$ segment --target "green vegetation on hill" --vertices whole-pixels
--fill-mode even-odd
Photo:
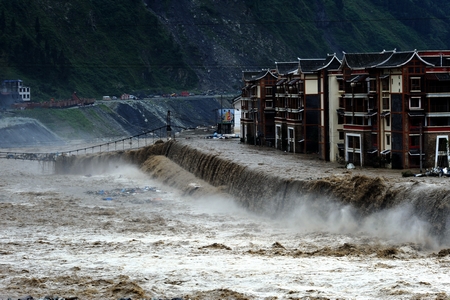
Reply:
[[[345,0],[246,0],[242,1],[186,0],[167,0],[163,1],[137,0],[124,1],[118,0],[44,0],[40,1],[4,0],[0,2],[0,79],[21,79],[32,88],[32,100],[67,99],[75,89],[81,97],[90,98],[105,95],[164,93],[192,90],[239,91],[242,70],[273,67],[275,61],[289,61],[298,58],[324,57],[329,53],[383,51],[381,50],[450,49],[450,30],[448,14],[450,2],[426,0],[371,0],[367,1]]]
[[[197,78],[184,61],[180,49],[165,30],[159,26],[156,17],[146,10],[142,1],[99,0],[59,1],[53,0],[41,1],[5,0],[0,3],[0,79],[23,79],[27,86],[32,86],[33,99],[47,100],[51,97],[58,99],[70,98],[71,93],[76,89],[83,97],[95,97],[107,93],[120,94],[126,92],[130,93],[139,90],[154,90],[178,87],[186,88],[196,86]]]
[[[393,0],[378,0],[364,1],[342,0],[293,1],[275,0],[264,0],[258,1],[246,0],[247,5],[252,9],[254,15],[258,22],[272,32],[283,41],[290,41],[289,45],[295,49],[299,49],[298,54],[307,57],[332,50],[339,50],[349,52],[367,52],[397,49],[398,50],[429,49],[447,49],[450,45],[448,39],[450,33],[448,13],[450,7],[450,3],[445,1]]]

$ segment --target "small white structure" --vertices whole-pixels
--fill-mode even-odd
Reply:
[[[235,111],[234,116],[234,133],[239,135],[240,137],[241,135],[241,107],[242,105],[241,100],[241,96],[239,96],[234,99],[233,100],[232,104],[234,108]]]
[[[3,80],[2,85],[2,93],[5,94],[11,94],[12,97],[18,96],[18,100],[22,99],[21,100],[25,102],[31,102],[30,87],[27,87],[23,86],[23,84],[22,80],[17,79],[19,80]]]

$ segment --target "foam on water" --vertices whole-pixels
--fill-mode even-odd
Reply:
[[[121,297],[141,299],[182,297],[186,299],[282,299],[307,297],[372,299],[389,298],[411,298],[432,299],[449,297],[450,291],[450,262],[444,248],[425,248],[428,224],[415,215],[415,211],[410,205],[399,205],[368,213],[352,205],[323,198],[298,195],[278,214],[259,213],[258,199],[247,201],[234,200],[225,193],[227,186],[212,187],[163,158],[153,160],[145,173],[113,155],[114,161],[104,164],[108,156],[75,160],[78,170],[75,174],[40,174],[26,167],[29,162],[1,159],[0,204],[1,235],[0,244],[0,291],[7,296],[32,295],[36,298],[51,294],[67,297],[76,296],[82,299],[117,299]],[[157,188],[138,193],[119,193],[115,191],[147,186]],[[100,191],[116,192],[108,201]],[[143,159],[135,153],[130,155],[136,159]]]

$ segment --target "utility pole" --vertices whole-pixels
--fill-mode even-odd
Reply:
[[[222,134],[223,134],[223,107],[222,97],[222,93],[221,92],[220,99],[221,106],[220,111],[220,128],[219,133]]]
[[[171,136],[171,126],[170,113],[170,109],[167,113],[166,127],[167,135],[167,140],[169,140]]]
[[[257,111],[255,107],[254,110],[254,123],[255,129],[254,127],[255,132],[254,137],[254,144],[256,147],[257,135],[258,137],[257,128]]]
[[[420,134],[419,137],[420,137],[419,144],[419,149],[420,153],[419,151],[420,165],[420,173],[422,173],[422,123],[419,123]]]
[[[352,91],[352,98],[351,102],[352,110],[352,117],[351,122],[353,126],[355,123],[355,111],[354,94],[354,88],[356,85],[356,83],[355,82],[351,82],[350,84]],[[352,138],[353,151],[353,155],[352,162],[355,166],[355,144],[356,140],[354,135]]]
[[[355,110],[354,106],[355,108],[354,99],[354,88],[356,85],[355,81],[350,83],[352,90],[352,99],[351,103],[352,109],[352,125],[356,123],[354,123],[355,114]]]

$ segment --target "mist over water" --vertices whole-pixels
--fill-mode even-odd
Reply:
[[[432,226],[416,215],[413,205],[407,202],[394,207],[362,215],[360,211],[351,205],[347,205],[328,199],[315,198],[311,200],[307,196],[297,195],[295,199],[289,200],[295,203],[294,208],[287,213],[282,213],[268,217],[265,213],[261,215],[247,210],[239,199],[224,198],[217,195],[198,199],[193,203],[207,213],[215,213],[219,212],[230,213],[237,215],[251,215],[257,218],[267,218],[275,220],[285,225],[287,229],[302,233],[314,233],[320,232],[381,239],[384,243],[395,245],[410,243],[416,244],[421,248],[435,250],[450,246],[448,232],[437,235],[432,232]]]
[[[263,198],[267,190],[252,199],[230,195],[230,185],[213,186],[162,155],[150,156],[158,151],[148,149],[119,154],[95,154],[68,158],[63,173],[39,173],[39,164],[12,160],[0,160],[2,180],[0,184],[0,256],[0,291],[10,296],[32,295],[36,298],[50,294],[68,297],[77,296],[81,299],[118,299],[125,296],[134,299],[169,299],[177,297],[184,299],[304,299],[308,298],[373,299],[435,299],[450,296],[450,267],[445,240],[431,236],[431,226],[418,215],[412,201],[372,211],[333,200],[329,197],[311,197],[290,191],[289,198]],[[194,157],[185,149],[177,154],[189,160]],[[253,178],[241,171],[241,176],[261,182],[261,177]],[[217,167],[212,159],[205,157],[211,168]],[[220,178],[221,171],[216,168],[214,178]],[[270,178],[273,187],[279,183]]]
[[[181,146],[176,143],[168,143],[169,147],[164,151],[166,144],[158,146],[170,157],[176,157],[178,164],[162,156],[155,160],[151,156],[145,161],[146,150],[142,152],[136,151],[127,158],[104,155],[72,160],[69,164],[72,170],[79,172],[79,167],[94,173],[95,169],[104,172],[122,160],[134,160],[138,156],[146,171],[162,181],[197,199],[203,197],[202,205],[204,209],[231,211],[235,212],[244,207],[251,214],[270,217],[283,222],[290,228],[302,233],[320,232],[377,238],[391,244],[413,243],[422,248],[434,250],[449,246],[448,215],[429,210],[438,205],[445,208],[446,197],[441,198],[441,193],[429,192],[436,188],[432,185],[405,185],[405,193],[399,195],[406,198],[401,201],[395,200],[396,196],[390,192],[385,180],[379,178],[359,177],[333,177],[329,179],[323,178],[316,182],[307,180],[307,187],[297,187],[295,182],[289,181],[289,186],[279,179],[269,177],[263,173],[244,169],[238,172],[240,166],[194,150]],[[225,193],[229,187],[207,188],[208,184],[184,169],[192,169],[209,181],[232,180],[229,184],[235,186],[234,196]],[[330,185],[338,187],[341,194],[352,194],[351,198],[358,206],[347,204],[332,196],[323,197],[317,192],[329,189]],[[425,217],[434,220],[434,225],[427,221]],[[435,196],[427,200],[422,200],[429,195]],[[248,189],[259,186],[265,186],[260,189]],[[357,191],[351,188],[358,184]],[[285,192],[276,190],[284,187]],[[277,196],[270,198],[270,193]],[[303,191],[310,189],[309,194]],[[240,175],[229,176],[235,173]],[[428,211],[422,212],[425,207]],[[237,190],[238,185],[242,186]]]
[[[391,244],[413,243],[425,248],[435,250],[444,247],[448,247],[448,237],[444,232],[444,236],[436,236],[432,233],[430,224],[422,220],[415,215],[413,207],[410,204],[406,203],[396,207],[375,212],[371,214],[363,216],[354,208],[350,205],[344,205],[337,203],[330,203],[329,201],[319,200],[312,202],[308,200],[297,200],[295,209],[285,218],[287,224],[292,228],[304,233],[319,232],[326,232],[338,234],[345,234],[355,236],[363,236],[382,239]]]

